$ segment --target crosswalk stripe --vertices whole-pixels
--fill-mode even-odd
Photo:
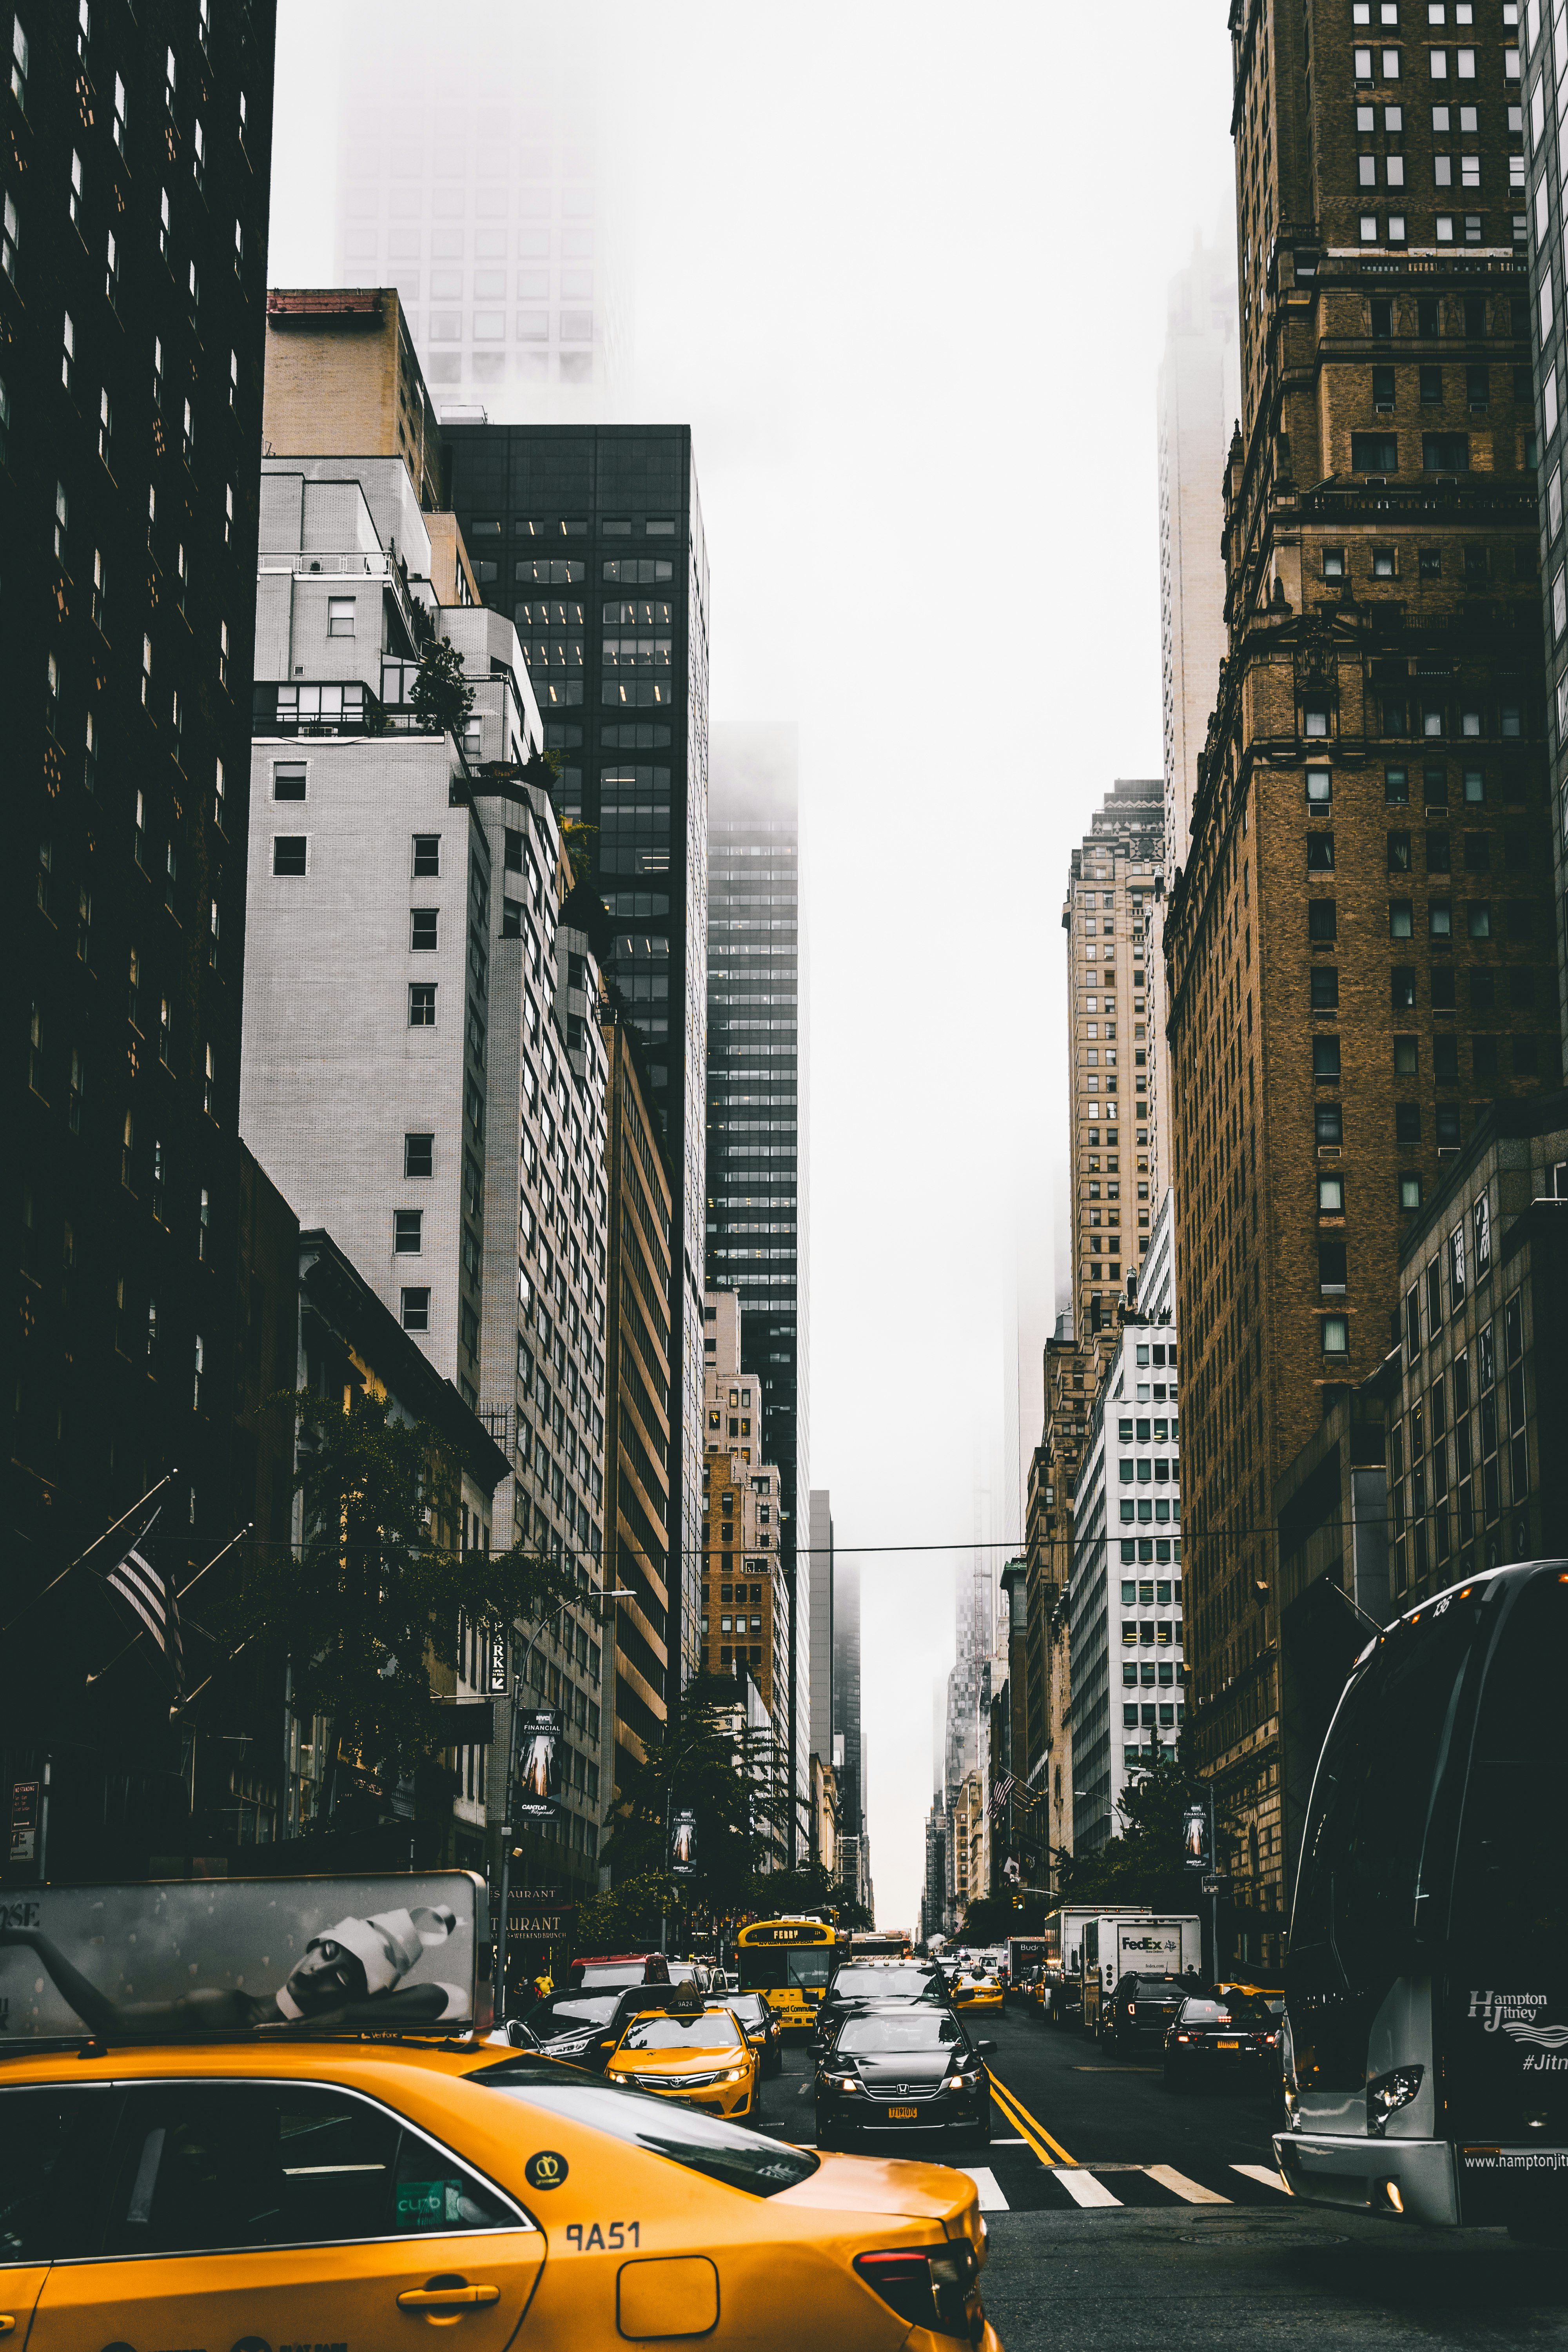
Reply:
[[[990,2169],[984,2167],[965,2166],[958,2168],[976,2183],[979,2193],[979,2205],[982,2211],[1005,2211],[1010,2210],[1009,2202]]]
[[[1058,2167],[1053,2176],[1077,2205],[1084,2208],[1105,2207],[1121,2207],[1122,2202],[1091,2171]]]
[[[1231,2170],[1288,2196],[1289,2192],[1277,2167],[1240,2163],[1229,2166]]]
[[[1194,2181],[1171,2166],[1157,2164],[1143,2168],[1146,2174],[1185,2201],[1196,2204],[1229,2204],[1232,2200]]]

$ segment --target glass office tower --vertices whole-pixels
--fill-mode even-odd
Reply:
[[[709,1287],[738,1292],[742,1307],[742,1368],[761,1379],[766,1457],[779,1467],[784,1525],[781,1570],[791,1609],[790,1769],[796,1802],[796,1845],[803,1851],[809,1802],[810,1711],[809,1575],[795,1573],[799,1509],[808,1492],[807,1200],[805,965],[801,912],[797,730],[793,723],[725,723],[712,728],[709,884],[707,1265]]]
[[[672,1169],[670,1553],[670,1655],[686,1679],[698,1663],[703,1423],[702,1325],[707,902],[709,581],[689,428],[682,426],[463,425],[449,426],[453,501],[484,598],[515,621],[544,721],[546,747],[560,752],[557,813],[586,826],[591,877],[610,915],[613,939],[604,963],[639,1034]]]

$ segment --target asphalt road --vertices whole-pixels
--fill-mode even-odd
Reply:
[[[1568,2254],[1515,2246],[1501,2231],[1427,2231],[1307,2209],[1285,2195],[1271,2160],[1269,2093],[1225,2084],[1178,2096],[1163,2089],[1157,2053],[1114,2059],[1076,2033],[1055,2031],[1012,2009],[973,2023],[999,2044],[991,2064],[997,2092],[991,2148],[953,2149],[950,2158],[976,2177],[991,2237],[984,2302],[1007,2352],[1092,2351],[1144,2341],[1166,2352],[1215,2352],[1215,2347],[1266,2347],[1268,2352],[1320,2352],[1323,2346],[1377,2347],[1568,2344]],[[814,2137],[808,2051],[790,2045],[782,2076],[766,2084],[761,2126],[806,2144]],[[906,2152],[932,2161],[935,2151],[915,2143]]]

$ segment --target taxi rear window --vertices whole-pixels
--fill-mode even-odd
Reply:
[[[468,2078],[480,2086],[510,2094],[532,2110],[566,2118],[630,2143],[751,2195],[767,2198],[809,2179],[819,2167],[816,2156],[690,2109],[678,2109],[656,2096],[587,2078],[563,2081],[561,2069],[546,2061],[505,2058]]]

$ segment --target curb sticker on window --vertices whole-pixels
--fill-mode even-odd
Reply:
[[[448,2223],[462,2224],[462,2183],[456,2179],[399,2181],[396,2189],[396,2217],[399,2222],[411,2224],[417,2228],[435,2228]]]

